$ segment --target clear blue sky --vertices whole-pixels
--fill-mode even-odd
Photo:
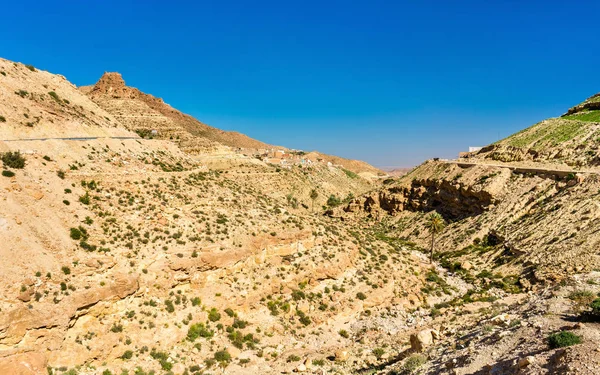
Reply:
[[[600,2],[596,1],[325,1],[149,1],[74,0],[68,1],[13,1],[2,3],[0,56],[64,75],[77,85],[93,84],[104,71],[120,71],[128,84],[159,97],[175,107],[211,125],[228,130],[236,130],[269,143],[362,159],[378,166],[411,166],[433,156],[448,157],[472,145],[485,145],[547,117],[558,116],[568,108],[600,90]]]

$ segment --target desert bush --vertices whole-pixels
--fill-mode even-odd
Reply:
[[[28,64],[24,66],[26,67],[26,68],[33,72],[36,72],[36,68],[32,65]]]
[[[83,204],[85,205],[89,205],[90,203],[90,197],[87,191],[85,194],[85,195],[79,197],[79,201]]]
[[[15,173],[11,171],[7,170],[3,170],[2,172],[2,176],[7,177],[11,177],[15,176]]]
[[[61,100],[57,94],[53,91],[47,93],[56,101],[60,103],[61,101]]]
[[[165,303],[166,309],[169,313],[173,313],[175,310],[175,308],[173,302],[170,300],[165,300]]]
[[[376,348],[374,349],[373,350],[373,355],[378,359],[380,359],[383,355],[385,352],[386,351],[382,348]]]
[[[198,323],[190,326],[189,330],[188,328],[187,340],[192,342],[194,341],[199,337],[208,338],[210,338],[214,335],[214,331],[210,330],[202,323]]]
[[[221,315],[217,310],[216,308],[213,308],[209,311],[208,318],[211,322],[215,322],[221,319]]]
[[[413,354],[406,359],[403,366],[404,373],[412,374],[413,373],[426,362],[427,358],[423,355],[421,354]]]
[[[6,118],[4,116],[0,116],[0,122],[6,122]]]
[[[231,356],[228,352],[227,350],[222,350],[214,353],[214,359],[219,362],[223,363],[227,363],[231,361]]]
[[[358,175],[355,173],[346,169],[342,169],[347,176],[352,179],[354,179],[358,178]]]
[[[327,205],[330,207],[335,207],[340,205],[341,203],[341,199],[336,196],[332,194],[328,199],[327,201]]]
[[[25,164],[25,159],[18,150],[15,152],[9,152],[3,153],[1,159],[3,163],[6,167],[18,169],[20,169],[24,168]]]
[[[231,308],[227,308],[224,310],[226,314],[230,317],[234,317],[235,313]]]
[[[548,343],[551,349],[566,347],[581,343],[581,337],[576,335],[571,332],[566,331],[562,331],[550,335],[548,338]]]

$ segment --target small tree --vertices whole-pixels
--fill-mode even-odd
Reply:
[[[441,232],[445,226],[445,222],[441,215],[436,212],[432,212],[427,218],[426,226],[431,234],[431,240],[430,261],[432,264],[433,260],[435,242],[435,235]]]
[[[312,206],[311,211],[314,212],[314,203],[315,201],[318,197],[318,191],[317,193],[316,189],[312,189],[310,195],[311,201],[312,199]]]

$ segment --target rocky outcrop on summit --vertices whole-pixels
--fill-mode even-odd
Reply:
[[[188,115],[182,113],[170,106],[161,99],[142,92],[136,88],[127,86],[121,75],[115,72],[106,72],[95,85],[79,88],[100,106],[111,113],[129,128],[145,136],[150,136],[163,139],[170,139],[176,141],[185,151],[195,153],[208,150],[213,151],[224,145],[229,147],[262,149],[272,147],[262,142],[258,141],[236,132],[227,132],[209,126]]]
[[[581,112],[586,111],[600,110],[600,93],[597,93],[586,100],[582,103],[569,109],[563,116],[563,117],[571,115],[577,113]]]

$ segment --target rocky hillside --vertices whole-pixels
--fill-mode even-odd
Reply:
[[[7,140],[30,138],[99,137],[115,136],[131,137],[136,135],[122,127],[117,119],[94,103],[76,89],[74,85],[67,81],[65,77],[38,70],[35,67],[0,59],[0,139]]]
[[[473,156],[478,159],[485,159],[502,162],[543,163],[556,166],[586,168],[600,166],[600,94],[596,94],[580,104],[570,109],[561,117],[548,119],[536,124],[494,144],[484,148]]]
[[[333,217],[385,228],[385,236],[403,241],[404,245],[429,251],[432,238],[428,225],[435,211],[446,224],[435,238],[435,258],[441,267],[475,286],[462,300],[434,306],[435,321],[425,325],[436,332],[457,331],[437,344],[430,333],[422,333],[430,348],[419,369],[424,373],[481,374],[516,374],[527,373],[594,374],[600,372],[600,364],[595,360],[600,339],[600,325],[589,315],[591,303],[599,294],[600,247],[600,170],[596,161],[600,151],[599,122],[594,118],[598,96],[594,96],[568,112],[563,118],[546,120],[459,161],[429,160],[399,179],[384,181],[382,188],[356,198],[343,207],[328,212]],[[560,336],[577,336],[583,343],[572,348],[558,350],[547,343],[551,334],[566,331]],[[382,373],[406,373],[407,359],[383,368]],[[474,312],[470,306],[473,301],[481,301],[477,308],[492,314],[487,317],[479,316],[467,323]],[[456,314],[467,317],[462,325],[452,328]]]
[[[211,373],[222,367],[232,374],[277,373],[301,367],[315,371],[328,371],[335,364],[326,357],[346,359],[369,348],[371,344],[354,344],[354,331],[364,330],[374,337],[387,335],[375,329],[374,319],[384,319],[390,308],[408,316],[405,310],[422,304],[427,298],[418,292],[426,282],[422,274],[405,275],[422,267],[422,255],[377,239],[371,230],[357,230],[319,215],[325,207],[349,200],[374,188],[373,182],[325,162],[283,167],[233,152],[209,139],[192,153],[186,144],[139,137],[114,111],[107,111],[63,78],[29,66],[2,60],[0,67],[0,113],[2,172],[0,179],[0,238],[7,246],[0,247],[2,296],[0,305],[0,374],[38,374]],[[448,299],[461,289],[455,286],[434,300]],[[395,260],[402,261],[392,274],[385,269]]]
[[[143,137],[148,138],[167,139],[176,142],[183,151],[193,154],[200,154],[208,152],[226,152],[231,149],[240,150],[247,155],[258,155],[274,149],[288,150],[283,147],[266,144],[238,132],[224,131],[207,125],[188,115],[184,114],[170,106],[161,99],[142,92],[135,88],[127,86],[120,73],[106,72],[94,86],[80,86],[79,90],[87,95],[98,105],[118,119],[122,125]],[[383,172],[362,161],[350,160],[330,155],[313,152],[314,160],[319,159],[339,165],[355,173],[366,173],[372,177]]]

